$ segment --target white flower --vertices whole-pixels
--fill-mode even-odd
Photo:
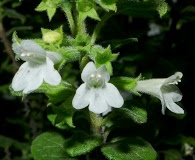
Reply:
[[[97,70],[93,62],[89,62],[85,67],[82,72],[81,77],[84,82],[77,90],[72,103],[74,108],[77,109],[81,109],[89,105],[89,110],[97,114],[103,113],[104,114],[110,111],[111,111],[111,107],[119,108],[123,106],[124,101],[118,90],[113,84],[107,82],[110,80],[110,76],[104,65],[99,68]]]
[[[59,73],[54,68],[54,64],[60,61],[62,57],[58,53],[54,52],[46,51],[40,46],[38,44],[31,40],[24,40],[20,43],[22,44],[14,43],[13,44],[13,50],[19,58],[25,61],[27,61],[21,65],[18,71],[13,78],[11,86],[12,86],[13,90],[18,91],[22,91],[26,94],[31,92],[35,90],[40,87],[43,82],[44,81],[52,85],[57,85],[61,82],[61,77]]]
[[[182,114],[184,113],[184,110],[179,106],[174,102],[176,102],[180,101],[182,98],[182,94],[179,89],[175,84],[178,84],[178,82],[181,82],[181,79],[183,75],[181,72],[176,72],[175,74],[167,78],[157,79],[144,80],[140,81],[137,82],[137,86],[135,88],[136,91],[146,93],[156,97],[160,99],[162,104],[162,114],[165,114],[165,111],[166,107],[171,111],[175,113]]]

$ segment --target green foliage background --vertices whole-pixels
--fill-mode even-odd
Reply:
[[[184,75],[179,87],[183,94],[183,98],[181,104],[185,111],[185,115],[180,116],[167,112],[165,116],[161,114],[161,105],[159,100],[146,95],[138,97],[141,104],[148,111],[148,119],[147,123],[136,126],[133,125],[129,130],[132,135],[140,136],[150,142],[159,155],[159,160],[178,160],[183,158],[185,160],[192,160],[195,156],[194,149],[187,155],[183,145],[187,143],[195,148],[195,130],[194,132],[195,122],[194,91],[195,55],[195,0],[180,0],[173,4],[171,0],[167,0],[169,7],[167,13],[160,18],[158,14],[147,13],[149,14],[129,13],[117,14],[109,19],[104,25],[96,42],[106,47],[110,44],[112,51],[119,54],[117,61],[113,62],[114,76],[122,76],[137,77],[141,72],[143,77],[148,78],[168,77],[177,71],[181,71]],[[0,159],[5,160],[29,160],[33,159],[29,149],[33,139],[45,131],[52,131],[56,129],[47,119],[47,98],[42,94],[32,94],[22,101],[20,97],[15,97],[10,94],[9,86],[16,71],[22,62],[20,61],[13,62],[13,54],[9,49],[11,42],[12,33],[16,30],[20,38],[41,38],[41,32],[40,27],[54,29],[63,24],[63,28],[64,32],[69,33],[69,28],[64,14],[58,9],[55,15],[49,23],[46,12],[38,12],[34,10],[40,2],[39,0],[32,1],[28,0],[19,1],[17,0],[11,0],[3,4],[0,1],[0,14],[1,26],[0,35],[1,39],[0,48],[0,105],[1,109],[0,114]],[[70,82],[78,81],[80,78],[79,65],[74,62],[65,66],[61,72],[63,78]],[[147,35],[150,23],[155,23],[160,26],[161,31],[159,34],[152,36]],[[96,23],[93,19],[87,19],[86,23],[89,33],[92,33]],[[127,134],[121,128],[113,132],[113,134]],[[7,15],[2,18],[3,14]]]

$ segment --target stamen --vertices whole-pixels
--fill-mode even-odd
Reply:
[[[98,87],[102,87],[104,83],[104,80],[101,74],[97,73],[94,73],[90,75],[88,81],[87,82],[89,87],[93,87],[97,88]]]

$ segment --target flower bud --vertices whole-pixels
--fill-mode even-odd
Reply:
[[[49,43],[55,43],[61,39],[61,34],[55,31],[50,31],[48,32],[43,34],[43,38],[42,36],[44,42]]]

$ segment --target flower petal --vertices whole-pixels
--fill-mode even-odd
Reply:
[[[62,60],[62,56],[60,54],[56,52],[46,51],[47,57],[55,64],[61,61]]]
[[[43,73],[43,77],[45,81],[46,82],[52,85],[58,85],[61,81],[61,77],[57,70],[54,69],[54,63],[48,58],[46,58],[46,61],[47,65],[45,65],[45,67],[41,70],[43,70],[42,73]]]
[[[102,116],[104,116],[108,114],[108,113],[112,111],[112,107],[110,106],[108,106],[108,109],[102,113]]]
[[[95,113],[98,114],[103,113],[109,109],[107,108],[109,108],[107,104],[103,93],[102,94],[102,89],[97,89],[93,88],[92,96],[90,100],[89,109],[90,111]]]
[[[167,85],[169,86],[164,85],[164,87],[163,85],[161,89],[162,91],[162,97],[164,101],[164,107],[163,107],[164,109],[162,109],[162,113],[164,113],[165,112],[165,106],[171,111],[175,113],[178,113],[183,114],[184,112],[184,110],[179,106],[175,103],[173,102],[177,102],[181,100],[182,99],[182,95],[178,87],[174,85]]]
[[[79,86],[79,87],[76,91],[76,93],[73,99],[72,104],[75,109],[81,109],[87,106],[88,104],[89,106],[89,102],[90,100],[92,95],[90,90],[86,87],[86,83],[83,84]]]
[[[91,74],[96,71],[96,68],[93,62],[89,62],[84,68],[81,75],[81,78],[85,83],[88,79],[90,74]]]
[[[121,95],[118,90],[114,85],[110,83],[106,83],[106,87],[104,89],[103,87],[104,96],[108,105],[113,107],[118,108],[122,107],[122,106],[124,103],[124,101]]]
[[[178,114],[184,114],[184,110],[178,105],[177,104],[172,102],[173,103],[167,103],[167,108],[171,111]]]
[[[160,89],[162,85],[162,83],[166,80],[164,79],[152,79],[148,80],[144,80],[138,81],[136,87],[135,86],[135,91],[141,92],[144,93],[154,96],[160,99],[161,90]]]
[[[105,82],[108,82],[110,79],[110,75],[105,66],[104,65],[102,66],[101,67],[97,69],[97,72],[101,75],[102,75],[103,78],[104,76]]]
[[[27,76],[30,69],[29,66],[29,64],[30,63],[26,62],[22,64],[17,72],[14,77],[12,81],[12,84],[11,85],[14,91],[20,91],[24,89],[28,84],[28,80]]]
[[[166,84],[176,84],[181,81],[181,79],[183,75],[181,72],[176,72],[175,74],[169,77],[164,81],[163,85]]]
[[[43,74],[42,72],[44,67],[45,69],[45,65],[41,65],[39,66],[31,66],[29,70],[28,75],[26,75],[28,83],[28,85],[24,88],[23,93],[27,93],[26,94],[31,92],[35,90],[40,87],[43,81]]]
[[[22,46],[23,50],[31,53],[43,55],[46,55],[46,51],[39,45],[35,42],[31,40],[23,40],[21,43],[21,48]]]

